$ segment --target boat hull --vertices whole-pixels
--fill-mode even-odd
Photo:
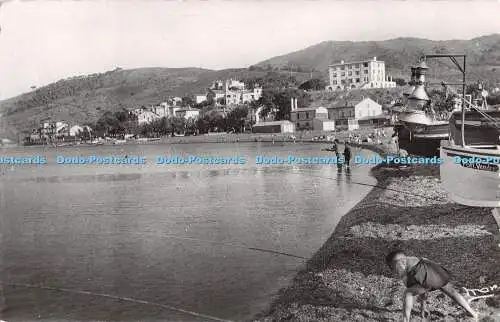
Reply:
[[[500,150],[494,150],[467,148],[450,144],[449,141],[441,141],[440,157],[443,161],[440,167],[441,185],[448,194],[450,199],[457,203],[469,206],[480,207],[500,207]],[[462,162],[458,162],[464,160],[468,161],[472,158],[480,158],[490,163],[485,164]]]
[[[410,154],[422,156],[439,156],[440,141],[445,140],[449,138],[449,125],[446,123],[437,123],[428,125],[408,122],[400,121],[402,126],[398,130],[399,146]]]

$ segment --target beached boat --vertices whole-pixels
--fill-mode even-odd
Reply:
[[[440,156],[443,161],[440,167],[442,186],[452,200],[458,203],[470,206],[485,207],[500,207],[500,140],[499,136],[500,118],[500,110],[472,110],[464,112],[464,119],[463,136],[465,144],[462,140],[462,112],[454,112],[450,120],[450,139],[441,141],[441,149]]]
[[[464,95],[461,96],[461,111],[452,112],[449,121],[449,139],[441,141],[440,154],[442,161],[440,167],[441,185],[448,194],[450,199],[460,204],[478,207],[487,207],[500,208],[500,110],[488,108],[486,101],[486,94],[483,90],[482,106],[476,105]],[[436,57],[450,57],[460,69],[463,74],[462,93],[465,93],[465,55],[440,55]],[[463,68],[453,58],[458,56],[463,58]]]
[[[397,131],[399,142],[399,146],[410,154],[426,156],[439,156],[439,151],[440,141],[449,137],[448,130],[448,115],[434,115],[427,109],[430,105],[430,99],[425,88],[425,77],[428,67],[424,59],[417,66],[411,67],[412,77],[409,83],[410,87],[404,91],[406,106],[399,110],[398,115],[398,124]]]

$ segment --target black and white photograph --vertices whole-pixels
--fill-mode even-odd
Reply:
[[[500,322],[500,1],[372,0],[0,0],[0,322],[159,321],[325,322],[390,321],[398,322],[451,321]]]

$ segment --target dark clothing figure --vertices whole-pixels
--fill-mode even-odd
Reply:
[[[408,271],[407,276],[407,288],[417,285],[419,285],[427,290],[433,291],[441,288],[451,281],[451,277],[450,272],[440,265],[429,260],[425,259],[420,259],[420,261]]]
[[[345,146],[344,153],[345,162],[346,166],[349,166],[350,164],[351,155],[351,151],[350,147],[346,144]]]
[[[436,290],[440,290],[462,307],[475,319],[479,316],[471,307],[469,303],[454,287],[451,282],[451,273],[440,265],[428,259],[411,256],[406,256],[403,252],[396,250],[387,255],[386,261],[396,277],[405,280],[407,288],[403,298],[403,322],[410,322],[412,309],[415,299],[421,298],[421,318],[426,319],[430,314],[427,309],[426,297],[428,292]]]

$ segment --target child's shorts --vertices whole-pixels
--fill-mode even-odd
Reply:
[[[421,259],[408,273],[407,278],[407,287],[409,288],[416,285],[419,285],[428,290],[436,290],[441,288],[451,281],[451,274],[445,268],[438,264],[425,259]]]

